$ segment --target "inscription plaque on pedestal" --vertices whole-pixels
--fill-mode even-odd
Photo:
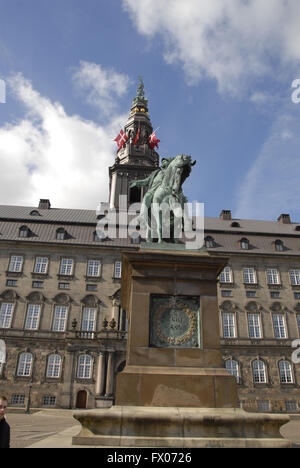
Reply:
[[[201,344],[200,331],[201,331],[200,320],[200,298],[196,296],[151,295],[150,306],[150,347],[157,347],[164,348],[168,347],[185,348],[200,348]]]

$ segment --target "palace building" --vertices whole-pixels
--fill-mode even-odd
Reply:
[[[8,396],[10,406],[25,407],[82,408],[109,407],[114,403],[116,374],[123,369],[126,361],[126,312],[120,307],[120,293],[122,268],[121,253],[139,250],[141,238],[122,238],[112,239],[104,232],[100,236],[96,225],[106,211],[99,215],[96,210],[62,209],[51,206],[50,200],[41,199],[36,207],[0,206],[0,342],[7,353],[0,352],[0,391]],[[294,363],[292,342],[300,337],[300,224],[293,222],[288,214],[281,214],[277,221],[233,220],[230,211],[224,209],[218,218],[205,218],[205,249],[213,254],[229,257],[228,265],[220,275],[218,285],[221,343],[226,369],[237,378],[240,405],[247,411],[298,412],[300,403],[300,364]],[[103,204],[104,209],[119,208],[119,195],[127,195],[130,204],[141,201],[145,193],[145,187],[130,187],[130,182],[146,178],[159,167],[159,156],[149,138],[154,133],[148,113],[148,102],[140,85],[124,130],[125,138],[116,155],[114,165],[109,168],[110,191],[109,202]]]

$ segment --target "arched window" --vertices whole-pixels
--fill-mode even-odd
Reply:
[[[280,382],[283,383],[293,383],[293,380],[291,364],[287,361],[283,360],[279,362],[279,368]]]
[[[237,361],[229,359],[230,360],[226,360],[225,364],[226,368],[230,374],[236,377],[237,383],[239,383],[240,379],[239,364]]]
[[[48,358],[47,369],[46,376],[49,378],[58,378],[60,377],[61,369],[61,361],[62,363],[61,356],[58,354],[51,354]]]
[[[253,378],[253,382],[256,383],[265,383],[267,382],[266,369],[264,362],[261,360],[254,360],[252,364]]]
[[[92,375],[92,358],[91,356],[86,354],[81,354],[78,359],[77,376],[78,379],[90,379]]]
[[[31,353],[30,353],[25,352],[20,354],[18,366],[17,373],[18,376],[27,377],[31,375],[32,369],[33,357]]]

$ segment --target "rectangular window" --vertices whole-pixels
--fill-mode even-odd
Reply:
[[[270,285],[279,285],[280,283],[279,271],[276,269],[267,269],[267,283]]]
[[[285,401],[286,411],[289,412],[298,412],[298,405],[297,401]]]
[[[292,270],[290,270],[290,277],[291,285],[300,285],[300,270],[296,269]]]
[[[42,274],[46,274],[48,269],[48,258],[46,257],[36,257],[35,261],[34,272],[35,273]]]
[[[24,406],[25,404],[25,394],[13,394],[11,397],[11,405],[14,406]]]
[[[221,273],[219,279],[220,282],[223,283],[232,283],[232,271],[230,267],[225,267]]]
[[[70,289],[70,283],[59,282],[58,284],[58,288],[61,289]]]
[[[43,406],[55,406],[56,404],[56,398],[57,397],[53,396],[45,395],[47,396],[43,396]]]
[[[33,281],[32,284],[32,288],[42,288],[44,284],[43,281]]]
[[[17,285],[17,280],[7,279],[6,284],[6,286],[12,287],[16,287]]]
[[[300,298],[300,293],[299,292],[295,292],[294,294],[294,298],[297,300],[299,300]]]
[[[121,278],[122,262],[120,261],[115,261],[114,268],[114,278]]]
[[[82,331],[95,331],[96,319],[96,308],[94,308],[84,307],[83,309],[82,328],[81,326]]]
[[[271,291],[270,293],[270,297],[273,299],[277,299],[280,298],[280,292],[278,291]]]
[[[283,338],[281,339],[287,338],[286,333],[286,329],[284,315],[282,314],[273,314],[273,320],[274,334],[275,338]]]
[[[221,292],[221,296],[224,297],[231,297],[232,295],[232,291],[230,290],[222,290]]]
[[[19,256],[13,255],[10,260],[9,269],[10,272],[21,272],[22,270],[24,257],[23,256]]]
[[[72,275],[73,273],[73,259],[71,259],[63,258],[61,261],[59,274],[62,275]]]
[[[0,328],[9,328],[11,327],[13,312],[13,308],[14,304],[12,303],[3,303],[1,304],[0,313]]]
[[[253,268],[244,268],[243,271],[243,275],[244,283],[247,284],[256,284],[257,282],[255,269]]]
[[[257,401],[258,411],[264,412],[265,411],[270,411],[270,401],[268,400],[259,400]]]
[[[94,277],[98,277],[100,276],[101,262],[100,260],[88,260],[87,269],[87,276]]]
[[[68,309],[67,306],[56,306],[55,305],[53,322],[52,331],[55,331],[64,332],[66,328],[67,314]]]
[[[25,325],[25,329],[30,330],[37,330],[38,328],[40,316],[40,305],[32,304],[28,304],[26,318]]]
[[[235,328],[235,323],[234,314],[232,313],[223,313],[222,317],[223,319],[223,334],[224,338],[234,338],[236,337]]]
[[[246,291],[246,297],[251,298],[257,297],[256,296],[256,291]]]
[[[261,338],[261,332],[260,319],[260,315],[258,314],[248,314],[248,320],[249,334],[250,338]]]
[[[87,284],[86,286],[86,290],[89,291],[97,291],[97,284]]]

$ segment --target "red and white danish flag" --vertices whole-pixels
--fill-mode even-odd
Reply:
[[[119,134],[115,139],[116,142],[118,146],[118,150],[120,150],[128,139],[128,138],[122,129],[121,130]]]
[[[149,146],[150,144],[151,149],[154,149],[154,147],[158,147],[158,142],[159,144],[160,140],[156,138],[156,131],[159,129],[157,128],[150,136],[148,140],[149,142]]]

